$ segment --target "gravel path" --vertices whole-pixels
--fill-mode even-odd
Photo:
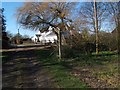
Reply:
[[[50,77],[47,73],[48,71],[43,69],[41,66],[41,64],[35,59],[37,59],[37,55],[35,54],[35,50],[37,50],[41,48],[44,48],[42,47],[38,48],[40,47],[24,48],[25,47],[21,48],[17,48],[13,50],[8,52],[6,50],[6,54],[10,56],[10,57],[6,62],[2,64],[2,87],[5,88],[11,87],[12,88],[50,88],[55,87],[52,84],[52,77]]]

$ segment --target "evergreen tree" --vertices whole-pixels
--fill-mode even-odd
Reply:
[[[6,22],[5,18],[3,14],[4,10],[4,8],[0,9],[0,31],[1,29],[3,33],[4,32],[6,31]]]
[[[2,46],[2,48],[9,48],[9,43],[8,42],[9,42],[9,38],[7,37],[7,33],[6,33],[6,20],[5,20],[5,16],[3,15],[3,12],[4,12],[4,8],[2,8],[0,9],[0,43],[2,43],[2,45],[0,45],[0,46]],[[2,42],[1,41],[2,41]],[[1,48],[1,47],[0,48]]]

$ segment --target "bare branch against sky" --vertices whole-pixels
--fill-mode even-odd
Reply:
[[[93,2],[93,0],[0,0],[0,1],[5,2]],[[96,2],[119,2],[120,0],[96,0]]]

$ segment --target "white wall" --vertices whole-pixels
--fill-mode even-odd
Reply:
[[[57,38],[56,34],[55,34],[51,31],[48,32],[44,33],[46,32],[42,33],[40,33],[41,37],[40,35],[39,39],[41,43],[46,43],[50,42],[54,43],[55,40],[57,40]],[[37,42],[34,40],[38,38],[35,36],[31,39],[35,42]],[[39,34],[38,32],[37,34]]]

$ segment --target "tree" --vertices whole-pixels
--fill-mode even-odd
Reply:
[[[107,47],[109,51],[114,50],[116,50],[117,43],[115,37],[116,36],[112,34],[112,33],[104,31],[100,31],[99,34],[99,42],[102,46],[103,45]]]
[[[116,39],[118,42],[117,49],[118,47],[118,53],[120,53],[120,2],[113,2],[115,3],[111,2],[113,3],[109,2],[110,3],[107,3],[106,7],[108,12],[109,12],[110,15],[108,16],[113,17],[111,19],[113,23],[114,20],[115,29],[116,35]]]
[[[120,54],[120,2],[119,0],[118,7],[118,54]]]
[[[30,36],[28,35],[24,35],[23,38],[30,38]]]
[[[38,2],[40,3],[36,2],[29,2],[28,4],[28,2],[24,4],[24,6],[18,9],[17,16],[18,21],[23,27],[28,28],[33,30],[37,30],[44,31],[48,30],[49,26],[53,27],[54,28],[53,30],[57,36],[58,37],[59,45],[58,43],[59,47],[59,57],[61,60],[61,33],[66,30],[66,25],[67,27],[66,23],[68,22],[72,22],[71,21],[68,17],[71,12],[70,12],[73,7],[72,7],[74,3],[63,2],[59,3],[53,2]]]
[[[10,39],[11,38],[13,37],[13,33],[12,33],[9,31],[7,31],[7,35]]]
[[[97,4],[96,0],[94,0],[94,13],[95,17],[94,15],[95,19],[95,22],[94,20],[95,26],[96,38],[96,54],[98,54],[98,42],[99,44],[98,39],[98,19],[97,8]]]
[[[4,8],[0,9],[0,31],[1,29],[3,33],[4,32],[6,31],[6,22],[5,18],[3,14],[4,10]]]
[[[6,28],[6,22],[5,18],[3,14],[4,10],[4,8],[0,8],[0,28],[1,32],[0,30],[0,36],[3,36],[1,35],[5,34]],[[2,40],[2,37],[1,38]],[[4,32],[4,33],[3,33],[3,32]]]
[[[81,34],[84,40],[87,41],[89,40],[90,34],[88,29],[86,28],[84,28],[81,32]]]
[[[79,16],[80,20],[81,26],[83,24],[84,26],[89,28],[91,32],[95,32],[95,22],[94,7],[94,2],[85,2],[84,4],[83,2],[83,6],[82,4],[80,11],[79,9],[80,18]],[[102,25],[102,21],[103,23],[107,15],[106,10],[104,7],[105,7],[105,3],[101,2],[97,2],[96,5],[97,13],[96,11],[97,15],[98,25],[98,30],[100,30]],[[83,23],[81,23],[82,21]]]
[[[8,48],[9,46],[9,38],[7,37],[6,28],[6,22],[3,12],[4,12],[4,8],[3,8],[1,9],[0,10],[0,28],[1,32],[0,30],[0,36],[3,36],[1,37],[0,38],[1,43],[2,41],[2,48]]]
[[[105,7],[104,9],[105,4],[101,2],[97,3],[96,0],[94,2],[84,3],[81,7],[80,12],[79,10],[81,21],[83,21],[83,23],[85,27],[88,27],[91,32],[96,33],[96,54],[98,54],[98,42],[99,44],[98,40],[99,42],[98,34],[101,28],[102,23],[105,19],[106,13]]]

